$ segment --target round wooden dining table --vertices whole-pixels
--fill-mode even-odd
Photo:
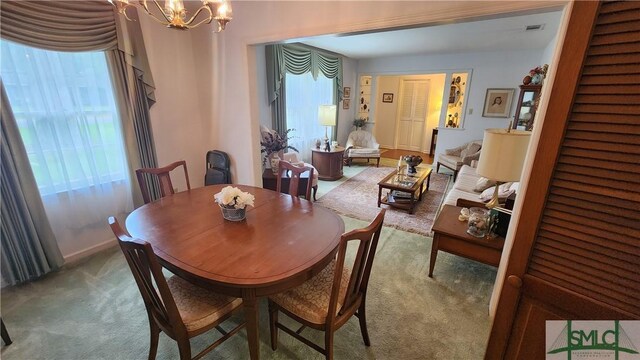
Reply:
[[[257,299],[298,286],[325,268],[335,255],[344,227],[344,222],[336,213],[320,206],[314,206],[312,202],[261,188],[239,185],[233,185],[255,196],[255,206],[247,208],[246,219],[238,222],[224,220],[219,207],[214,201],[214,194],[220,192],[224,185],[213,185],[181,192],[142,206],[132,212],[126,219],[126,227],[132,237],[144,240],[151,244],[162,265],[179,276],[223,294],[243,298],[250,355],[251,359],[259,359]]]

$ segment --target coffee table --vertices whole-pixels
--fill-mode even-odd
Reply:
[[[492,238],[485,237],[481,238],[475,237],[466,233],[468,225],[466,221],[459,221],[458,217],[462,208],[457,206],[445,205],[432,226],[432,230],[434,233],[432,245],[428,276],[431,277],[434,269],[438,251],[444,251],[489,265],[499,267],[500,260],[505,239],[499,236]]]
[[[399,173],[395,170],[378,183],[379,188],[378,199],[378,207],[383,204],[402,209],[408,210],[413,214],[416,202],[422,200],[422,194],[424,190],[424,184],[426,179],[426,189],[428,192],[430,176],[433,169],[430,168],[417,168],[416,174],[408,174],[405,169]],[[401,198],[392,195],[393,190],[407,194],[407,198]],[[381,191],[388,188],[389,193],[383,196]]]

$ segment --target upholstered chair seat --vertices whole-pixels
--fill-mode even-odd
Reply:
[[[357,130],[350,133],[345,148],[345,157],[347,160],[348,165],[351,165],[352,160],[357,158],[364,159],[362,158],[371,159],[377,159],[377,166],[379,166],[380,157],[381,151],[380,153],[379,145],[372,133],[362,130]]]
[[[282,308],[297,315],[307,321],[316,324],[324,324],[326,321],[336,265],[335,258],[324,270],[305,283],[298,287],[270,297],[270,299],[276,303]],[[341,308],[349,280],[350,272],[348,268],[344,268],[341,279],[340,288],[336,310],[338,312]]]
[[[167,281],[168,286],[172,294],[180,315],[183,321],[187,331],[196,331],[213,323],[218,322],[221,318],[242,305],[242,299],[223,295],[216,293],[195,285],[177,276],[172,276]]]

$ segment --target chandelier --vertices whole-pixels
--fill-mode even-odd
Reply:
[[[232,18],[232,11],[231,6],[228,0],[202,0],[202,5],[195,11],[191,17],[187,19],[187,12],[184,6],[183,0],[164,0],[164,7],[160,4],[158,0],[107,0],[117,8],[119,14],[123,15],[127,20],[131,21],[126,12],[128,8],[140,7],[152,18],[156,21],[170,28],[176,29],[185,30],[197,27],[203,24],[208,24],[216,19],[217,27],[213,32],[220,32],[224,30],[226,25]],[[149,3],[152,3],[151,7],[157,7],[160,17],[150,10]]]

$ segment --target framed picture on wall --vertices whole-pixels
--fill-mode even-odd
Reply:
[[[393,93],[383,93],[382,100],[382,102],[387,103],[392,103],[393,101]]]
[[[487,89],[483,112],[483,117],[508,118],[510,114],[511,106],[515,90],[511,88],[491,88]]]
[[[344,99],[348,99],[350,98],[351,88],[349,87],[344,87],[343,93],[343,97]]]
[[[343,99],[343,109],[349,109],[350,107],[350,99]]]

